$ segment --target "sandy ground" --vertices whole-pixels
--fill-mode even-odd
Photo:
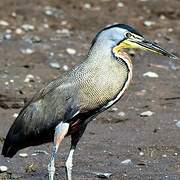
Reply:
[[[174,0],[126,0],[120,2],[115,0],[83,1],[67,0],[63,1],[53,0],[26,1],[22,0],[0,0],[0,7],[0,123],[0,151],[1,151],[4,139],[13,121],[25,102],[40,88],[49,81],[83,61],[95,33],[105,26],[116,22],[130,24],[151,39],[155,40],[162,46],[180,56],[180,0]],[[98,116],[95,121],[90,123],[75,152],[73,174],[75,180],[98,179],[93,172],[112,172],[110,179],[117,180],[180,180],[180,130],[178,126],[180,119],[180,65],[179,60],[173,61],[167,58],[140,51],[130,51],[134,66],[134,76],[130,87],[123,99],[107,111]],[[25,148],[21,152],[29,154],[27,158],[23,158],[18,155],[11,159],[6,159],[0,155],[0,166],[4,165],[8,167],[8,171],[0,174],[0,179],[36,180],[47,179],[47,165],[50,155],[42,154],[32,155],[35,150],[44,150],[49,153],[51,144],[41,145],[43,146]],[[57,157],[56,164],[57,170],[56,179],[65,179],[64,163],[67,157],[70,142],[68,137],[63,143]],[[150,71],[155,72],[158,78],[144,77],[143,74]],[[146,118],[139,115],[146,111],[150,111],[154,114]],[[123,165],[123,161],[129,159],[129,163]],[[71,48],[69,53],[68,48]]]

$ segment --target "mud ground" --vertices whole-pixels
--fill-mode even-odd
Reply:
[[[91,41],[99,30],[105,26],[116,22],[130,24],[151,39],[155,40],[164,47],[180,57],[180,0],[129,0],[119,1],[101,0],[97,1],[53,0],[26,1],[22,0],[0,0],[0,7],[0,127],[0,151],[1,151],[4,139],[13,121],[25,102],[40,88],[53,79],[82,61],[88,50]],[[95,121],[90,123],[76,150],[74,158],[73,176],[75,180],[98,179],[93,172],[112,172],[110,179],[117,180],[180,180],[180,129],[177,125],[180,120],[180,62],[170,60],[164,57],[141,51],[130,51],[133,60],[134,68],[133,80],[125,96],[109,110],[98,116]],[[0,174],[0,179],[36,180],[47,179],[47,164],[50,156],[43,153],[32,156],[35,150],[44,150],[49,153],[51,144],[41,145],[43,146],[25,148],[21,152],[29,154],[27,158],[23,158],[18,155],[11,159],[6,159],[0,155],[0,166],[4,165],[8,167],[8,171]],[[68,138],[62,144],[56,160],[56,179],[65,179],[64,163],[68,153],[70,142]],[[144,77],[143,74],[150,71],[158,73],[158,78]],[[150,117],[141,117],[141,113],[147,111],[154,112]],[[129,158],[130,163],[125,164],[121,163]],[[66,48],[71,48],[69,52]]]

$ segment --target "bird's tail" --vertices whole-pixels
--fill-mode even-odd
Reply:
[[[2,153],[1,153],[4,157],[8,157],[11,158],[16,154],[19,149],[16,145],[15,147],[12,143],[11,144],[8,138],[6,138],[6,139],[3,146]]]

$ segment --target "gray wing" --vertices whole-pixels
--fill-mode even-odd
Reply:
[[[76,91],[76,86],[68,82],[66,78],[60,80],[58,79],[54,80],[47,86],[38,92],[32,99],[21,111],[11,127],[6,138],[7,149],[9,145],[10,146],[18,147],[18,149],[32,145],[35,145],[51,141],[53,139],[53,135],[55,127],[62,121],[73,118],[78,111],[78,107],[76,103],[74,98],[74,94]]]

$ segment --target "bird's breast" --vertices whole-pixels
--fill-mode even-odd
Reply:
[[[127,63],[120,59],[118,61],[114,60],[114,61],[108,64],[105,64],[90,73],[88,73],[88,77],[86,80],[86,77],[82,83],[81,81],[79,97],[80,101],[80,105],[82,109],[93,109],[111,106],[116,101],[120,98],[129,84],[131,77],[131,70]]]

